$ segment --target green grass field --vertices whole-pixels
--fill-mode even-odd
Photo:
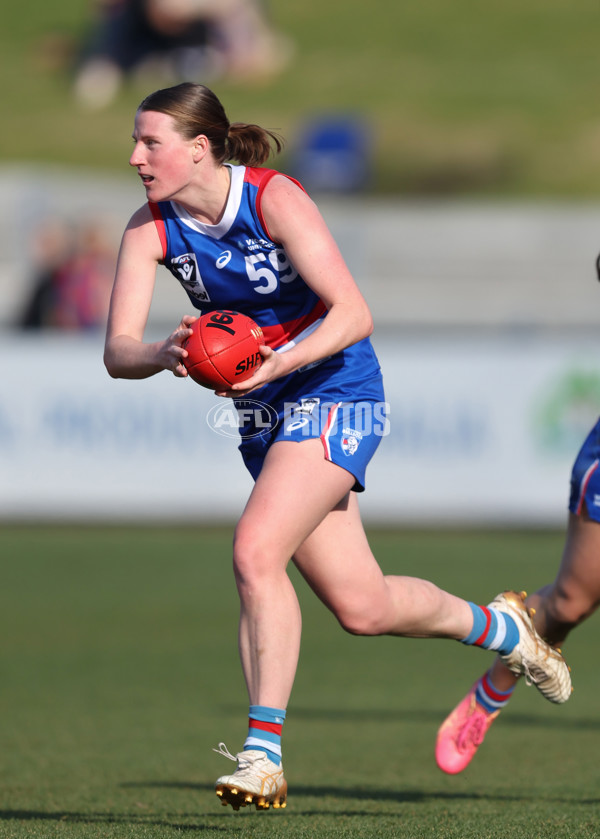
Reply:
[[[213,792],[214,779],[230,765],[211,750],[222,740],[235,752],[245,737],[247,703],[236,656],[236,600],[230,567],[230,531],[171,528],[5,526],[1,528],[2,556],[0,671],[0,836],[13,839],[208,836],[237,837],[407,837],[525,839],[599,836],[600,815],[597,761],[600,623],[595,617],[577,631],[567,649],[576,690],[564,707],[551,706],[533,689],[521,684],[510,706],[495,724],[476,762],[462,776],[446,777],[434,766],[433,747],[438,724],[492,659],[490,654],[452,642],[353,638],[344,634],[329,614],[296,576],[305,622],[301,661],[284,734],[285,767],[291,791],[286,811],[233,810],[221,806]],[[372,532],[371,543],[385,570],[423,576],[480,603],[506,587],[533,589],[554,576],[562,545],[561,532]]]
[[[597,104],[600,53],[597,47],[600,7],[596,0],[566,0],[485,2],[433,0],[409,3],[382,0],[374,5],[355,0],[289,2],[274,0],[268,4],[274,22],[296,45],[295,59],[285,71],[267,84],[214,83],[232,119],[258,122],[282,132],[292,142],[305,117],[323,112],[350,111],[365,115],[373,129],[375,149],[374,190],[391,194],[531,196],[596,199],[600,186],[600,121]],[[91,19],[92,2],[30,0],[24,5],[6,4],[0,36],[0,78],[4,95],[0,161],[56,163],[126,172],[134,110],[144,96],[165,80],[147,77],[131,82],[107,111],[89,114],[75,106],[70,87],[72,62]]]

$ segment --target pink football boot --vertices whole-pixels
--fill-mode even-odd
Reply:
[[[456,707],[446,719],[439,729],[436,744],[436,761],[439,768],[449,774],[457,774],[464,770],[475,755],[476,751],[483,741],[487,730],[498,715],[499,711],[489,712],[476,702],[475,693],[477,681],[465,697]]]

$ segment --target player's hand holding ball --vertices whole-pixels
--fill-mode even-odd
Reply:
[[[262,358],[262,363],[256,367],[251,377],[231,387],[229,391],[217,392],[221,396],[228,396],[234,398],[240,398],[252,391],[278,378],[284,374],[281,369],[281,354],[276,352],[266,344],[259,347]]]
[[[172,372],[176,377],[185,378],[188,374],[185,365],[185,353],[183,345],[191,333],[191,327],[198,318],[188,315],[184,315],[179,324],[162,344],[157,345],[157,357],[154,359],[160,368]]]

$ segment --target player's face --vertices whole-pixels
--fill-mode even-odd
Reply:
[[[155,202],[175,198],[190,183],[194,170],[193,155],[194,141],[186,140],[175,128],[173,118],[163,113],[151,111],[137,111],[133,135],[135,146],[129,161],[130,165],[136,167],[146,190],[147,199]]]

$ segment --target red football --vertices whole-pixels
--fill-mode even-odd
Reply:
[[[190,377],[200,385],[215,390],[226,390],[233,384],[250,378],[263,362],[259,347],[265,343],[261,328],[249,317],[239,312],[226,310],[218,310],[203,315],[191,325],[193,333],[182,345],[189,355],[183,360]]]

